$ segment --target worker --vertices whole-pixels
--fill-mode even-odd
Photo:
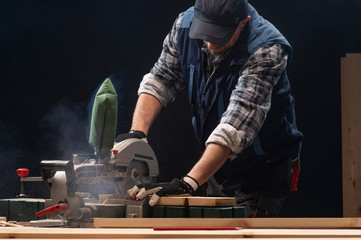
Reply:
[[[148,74],[144,76],[138,91],[139,97],[134,111],[131,129],[129,133],[119,135],[116,141],[134,137],[146,139],[150,127],[163,107],[175,99],[177,93],[185,88],[188,93],[188,100],[193,108],[193,125],[195,133],[203,151],[201,158],[186,175],[168,182],[138,185],[128,190],[129,195],[140,199],[152,194],[149,204],[154,206],[160,197],[186,193],[192,194],[201,186],[207,186],[207,196],[235,196],[237,206],[245,206],[245,217],[278,217],[287,194],[296,189],[299,170],[299,157],[303,135],[296,127],[294,100],[290,92],[290,85],[286,70],[292,56],[292,48],[283,35],[269,22],[260,16],[247,0],[196,0],[195,5],[179,15],[164,42],[160,57]]]

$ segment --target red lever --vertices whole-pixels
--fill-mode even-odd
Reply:
[[[29,174],[29,169],[24,168],[21,168],[16,170],[17,171],[17,175],[22,178],[25,177],[27,177]]]
[[[57,204],[42,210],[36,213],[35,216],[38,217],[49,214],[55,212],[66,210],[68,209],[68,205],[64,203],[62,204]]]

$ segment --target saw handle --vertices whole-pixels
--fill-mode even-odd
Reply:
[[[60,211],[67,210],[68,208],[68,204],[63,203],[61,204],[57,204],[49,207],[40,211],[35,214],[36,217],[40,217],[48,214]]]

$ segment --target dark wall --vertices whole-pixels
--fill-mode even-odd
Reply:
[[[143,75],[147,73],[157,59],[161,50],[162,42],[178,13],[193,5],[193,1],[166,0],[152,1],[49,1],[34,0],[30,1],[2,1],[0,9],[1,52],[0,75],[2,84],[0,98],[0,198],[13,197],[21,190],[15,170],[21,167],[29,168],[31,177],[39,175],[39,162],[44,159],[70,159],[73,152],[92,152],[87,142],[88,111],[87,107],[94,91],[102,80],[111,74],[124,84],[118,132],[127,131],[130,126],[131,116],[137,96],[136,92]],[[294,57],[289,69],[293,94],[296,99],[298,127],[305,135],[302,153],[302,168],[299,185],[299,191],[290,195],[281,215],[301,217],[314,216],[342,216],[340,81],[340,59],[346,52],[361,52],[361,2],[354,0],[340,1],[330,0],[285,1],[249,0],[259,13],[272,22],[288,39],[294,49]],[[162,181],[185,174],[200,155],[191,127],[189,110],[183,92],[175,102],[170,104],[161,114],[150,131],[149,140],[159,159]],[[40,194],[42,190],[35,190],[35,194]]]

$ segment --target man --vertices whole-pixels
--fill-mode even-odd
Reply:
[[[294,100],[290,93],[290,87],[286,72],[286,67],[292,56],[292,49],[289,43],[274,26],[260,16],[246,0],[196,0],[195,6],[180,14],[164,41],[162,53],[149,74],[145,75],[138,91],[139,95],[134,114],[130,133],[118,137],[117,141],[130,137],[145,138],[151,125],[162,108],[172,101],[180,90],[187,89],[189,102],[193,107],[193,124],[196,135],[204,151],[200,159],[185,177],[165,183],[137,185],[128,191],[129,195],[142,199],[149,194],[153,194],[149,204],[154,205],[161,196],[188,193],[192,194],[201,185],[207,183],[208,195],[219,196],[235,196],[237,205],[245,206],[246,217],[275,217],[279,215],[283,201],[292,188],[295,189],[298,176],[298,157],[301,147],[302,133],[297,130],[294,111]]]

